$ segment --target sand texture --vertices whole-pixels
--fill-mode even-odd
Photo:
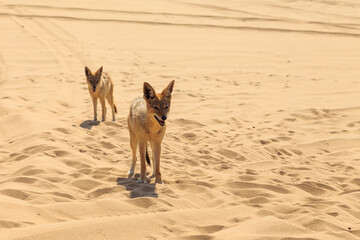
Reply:
[[[295,240],[360,240],[360,2],[356,0],[297,0],[293,1],[257,0],[148,0],[60,0],[0,0],[0,240],[14,240],[184,239]],[[142,95],[143,82],[149,82],[159,92],[175,79],[173,98],[161,155],[161,171],[164,184],[136,184],[140,169],[138,160],[135,179],[127,179],[127,173],[131,164],[131,152],[126,119],[133,99]],[[85,80],[84,65],[95,71],[102,65],[115,84],[114,97],[119,112],[112,123],[108,104],[107,121],[94,124],[92,103]],[[98,104],[98,119],[102,105]]]

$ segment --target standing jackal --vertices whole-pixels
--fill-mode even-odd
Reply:
[[[166,129],[166,123],[167,115],[170,111],[171,99],[171,94],[175,83],[174,79],[160,94],[156,94],[156,93],[149,83],[145,82],[143,86],[144,97],[135,99],[130,108],[130,113],[128,117],[128,125],[130,136],[130,143],[133,155],[131,168],[129,172],[129,178],[133,176],[137,158],[136,157],[136,149],[138,145],[139,147],[141,167],[141,171],[139,183],[146,183],[146,168],[145,159],[150,166],[150,162],[147,149],[147,143],[150,143],[153,155],[153,175],[156,183],[162,183],[160,168],[160,163],[161,145]]]
[[[106,72],[102,73],[103,67],[101,67],[93,74],[88,67],[85,67],[85,73],[87,80],[88,87],[91,98],[92,96],[94,111],[94,121],[97,121],[97,101],[98,97],[102,106],[102,121],[105,121],[106,113],[105,98],[106,98],[111,107],[112,113],[112,120],[115,121],[115,113],[117,113],[117,109],[114,103],[113,92],[114,86],[109,75]]]

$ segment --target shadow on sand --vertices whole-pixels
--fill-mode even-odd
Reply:
[[[86,120],[80,124],[80,127],[87,129],[89,129],[89,130],[94,126],[96,126],[100,124],[100,121]]]
[[[137,179],[139,178],[139,174],[135,174],[135,178],[118,178],[117,180],[117,184],[125,187],[127,191],[131,191],[130,194],[130,198],[147,197],[152,197],[157,198],[159,194],[155,193],[156,188],[156,184],[154,183],[137,183]]]

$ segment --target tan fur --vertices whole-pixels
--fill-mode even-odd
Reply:
[[[106,112],[105,99],[106,98],[111,107],[112,113],[112,120],[115,121],[115,113],[117,113],[117,109],[114,103],[113,92],[114,86],[110,77],[106,72],[102,72],[103,67],[101,67],[93,74],[88,67],[85,67],[85,73],[87,80],[88,87],[91,98],[92,96],[94,111],[94,121],[97,121],[97,100],[99,99],[102,106],[102,121],[105,121],[106,116]]]
[[[170,110],[171,100],[171,95],[174,85],[174,80],[162,92],[161,94],[156,94],[151,85],[145,82],[143,90],[144,94],[143,98],[139,98],[135,99],[130,108],[130,113],[128,119],[128,124],[130,136],[130,143],[133,155],[131,168],[129,172],[129,177],[133,176],[137,159],[136,156],[136,149],[139,145],[141,168],[140,178],[139,182],[143,183],[146,182],[146,166],[145,162],[147,145],[149,142],[153,155],[152,159],[153,161],[153,175],[156,183],[162,183],[162,180],[160,170],[160,163],[161,145],[166,129],[166,123],[165,121]]]

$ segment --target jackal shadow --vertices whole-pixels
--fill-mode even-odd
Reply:
[[[137,183],[137,179],[140,177],[139,174],[135,174],[135,178],[117,178],[116,182],[119,185],[123,186],[127,189],[125,190],[131,191],[130,194],[130,198],[147,197],[152,197],[157,198],[159,194],[155,193],[156,188],[156,184],[154,182],[152,183]]]
[[[99,125],[100,123],[100,121],[86,120],[80,124],[80,127],[91,130],[92,127],[95,126]]]

